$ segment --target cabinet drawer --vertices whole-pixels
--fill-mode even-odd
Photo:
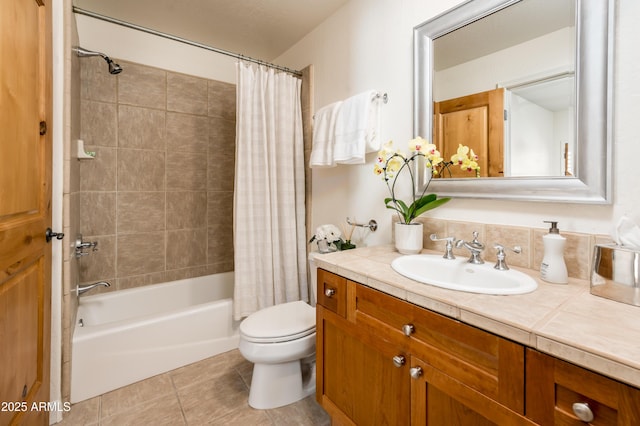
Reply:
[[[347,282],[346,278],[334,274],[318,268],[317,283],[317,303],[323,306],[329,310],[343,317],[346,317],[346,304]]]
[[[640,390],[625,384],[569,363],[531,349],[527,349],[527,379],[526,396],[527,416],[541,424],[579,425],[584,424],[578,416],[584,416],[587,412],[594,417],[588,424],[595,425],[640,425]],[[578,405],[574,411],[574,403]]]

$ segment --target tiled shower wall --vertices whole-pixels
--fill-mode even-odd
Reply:
[[[120,289],[196,276],[233,271],[233,243],[232,239],[235,138],[235,85],[227,83],[194,77],[136,64],[118,61],[125,71],[116,76],[108,74],[105,62],[100,58],[86,58],[81,62],[81,135],[87,151],[95,151],[95,159],[80,160],[80,229],[85,241],[96,241],[98,250],[79,259],[80,283],[107,280],[113,285],[108,290]]]

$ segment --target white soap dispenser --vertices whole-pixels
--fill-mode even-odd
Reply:
[[[551,223],[549,233],[543,236],[544,256],[540,268],[541,278],[545,281],[558,284],[568,284],[568,275],[566,265],[564,259],[564,250],[566,238],[561,235],[557,226],[557,222],[551,221],[545,221],[545,223]]]

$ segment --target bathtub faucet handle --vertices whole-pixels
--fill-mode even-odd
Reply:
[[[105,281],[101,281],[96,283],[87,285],[78,285],[76,289],[77,294],[78,296],[96,287],[102,286],[106,287],[110,287],[110,283]]]
[[[92,249],[94,252],[98,250],[97,245],[98,245],[98,241],[87,242],[83,241],[82,235],[78,235],[76,239],[75,248],[75,254],[77,258],[90,254],[84,250],[87,249]]]

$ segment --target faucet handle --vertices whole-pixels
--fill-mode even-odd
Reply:
[[[506,262],[506,258],[505,249],[509,250],[517,254],[521,253],[522,250],[520,246],[515,246],[512,248],[504,246],[500,244],[495,244],[494,247],[497,251],[496,254],[497,260],[494,268],[500,270],[508,270],[509,268]]]
[[[454,236],[442,238],[438,238],[437,234],[431,234],[430,237],[431,241],[437,242],[438,241],[446,241],[445,249],[445,253],[442,258],[449,259],[455,259],[455,257],[452,250],[453,250],[453,242],[455,241],[455,237]]]

